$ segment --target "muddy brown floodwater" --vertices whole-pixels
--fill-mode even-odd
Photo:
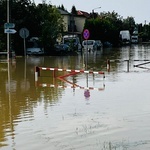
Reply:
[[[119,48],[108,48],[103,50],[88,54],[87,70],[92,73],[84,72],[85,68],[85,55],[69,56],[29,56],[25,59],[24,57],[18,57],[8,63],[1,61],[0,66],[0,149],[5,150],[78,150],[150,150],[150,73],[150,45],[132,45]],[[42,67],[46,70],[39,70],[40,75],[36,80],[35,71],[35,67]],[[100,71],[105,72],[105,79],[102,74],[96,74]],[[60,68],[56,71],[50,70],[50,68]],[[71,72],[66,69],[76,70]],[[110,64],[106,65],[109,59]]]

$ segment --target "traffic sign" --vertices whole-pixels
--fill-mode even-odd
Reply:
[[[29,35],[29,30],[26,28],[21,28],[19,32],[19,35],[23,38],[27,38]]]
[[[17,31],[14,29],[4,29],[4,33],[15,34]]]
[[[83,36],[85,40],[88,40],[90,36],[90,33],[88,29],[85,29],[83,32]]]
[[[15,24],[13,23],[5,23],[4,26],[5,29],[10,28],[14,28],[15,26]]]

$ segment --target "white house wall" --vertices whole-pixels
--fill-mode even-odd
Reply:
[[[77,17],[74,17],[76,27],[77,31],[78,32],[82,33],[84,26],[86,18],[84,17],[79,17],[81,16]]]
[[[69,16],[67,15],[63,15],[63,19],[64,23],[63,22],[64,26],[64,31],[67,32],[68,30],[69,20]]]
[[[74,16],[74,19],[77,31],[78,32],[82,33],[84,26],[86,18],[81,16]],[[70,15],[61,15],[63,16],[64,26],[64,31],[67,32],[68,32],[68,25],[70,25]]]

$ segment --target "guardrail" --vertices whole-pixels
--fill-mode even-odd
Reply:
[[[0,62],[8,62],[10,60],[10,57],[11,59],[15,59],[16,58],[15,52],[14,51],[11,51],[11,52],[0,52],[0,55],[8,55],[6,56],[7,58],[6,59],[0,59]],[[8,58],[9,57],[9,58]]]
[[[40,67],[36,66],[35,69],[35,81],[38,81],[38,77],[40,77],[40,71],[42,70],[49,71],[53,71],[54,77],[57,77],[55,75],[55,71],[64,71],[72,73],[70,75],[72,75],[77,73],[81,73],[94,74],[99,74],[103,75],[103,78],[105,78],[105,73],[102,71],[100,71],[96,72],[98,71],[93,71],[81,70],[77,70],[67,69],[53,68]],[[69,74],[67,75],[68,77],[69,75]],[[65,74],[64,78],[66,76]]]
[[[98,74],[103,75],[103,78],[105,78],[105,73],[102,71],[97,71],[99,72],[95,71],[79,70],[66,69],[54,68],[38,67],[36,65],[35,70],[35,86],[45,87],[49,87],[64,88],[82,89],[87,90],[97,90],[99,91],[104,90],[105,86],[101,87],[103,88],[87,87],[83,87],[69,81],[65,79],[66,77],[75,75],[79,73],[94,74]],[[40,77],[41,76],[40,71],[43,71],[41,70],[46,71],[53,71],[53,77],[56,78],[56,71],[60,71],[69,72],[69,74],[61,75],[63,76],[58,76],[57,79],[61,80],[62,81],[70,84],[72,86],[58,85],[54,84],[40,83],[38,81],[38,77]]]
[[[0,55],[8,54],[8,52],[0,52]]]
[[[141,59],[130,60],[129,59],[127,60],[121,60],[115,59],[117,60],[111,60],[107,59],[107,70],[109,73],[110,69],[110,64],[113,62],[127,62],[127,72],[129,72],[129,65],[130,61],[143,61],[145,62],[143,63],[138,64],[133,66],[136,67],[143,68],[139,66],[143,65],[148,64],[150,63],[150,60],[148,59],[139,60]],[[148,61],[149,62],[146,62],[144,61]],[[144,68],[147,69],[149,68]]]

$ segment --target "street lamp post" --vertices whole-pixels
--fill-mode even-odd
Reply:
[[[93,9],[92,8],[92,13],[94,19],[94,10],[99,9],[102,7],[97,7]]]

